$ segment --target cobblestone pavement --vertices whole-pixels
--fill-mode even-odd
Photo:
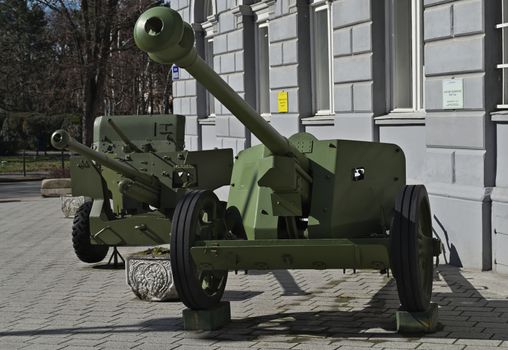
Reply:
[[[440,319],[444,328],[435,334],[418,337],[403,337],[394,332],[394,316],[398,303],[394,280],[374,272],[344,273],[340,270],[255,272],[248,275],[231,273],[224,299],[231,301],[233,321],[223,329],[215,332],[184,332],[181,319],[182,305],[178,303],[149,303],[138,300],[126,285],[124,271],[92,267],[79,262],[72,251],[70,236],[71,220],[62,218],[59,199],[39,199],[10,203],[0,203],[0,349],[211,349],[346,349],[385,348],[408,349],[490,349],[496,347],[508,347],[508,278],[492,273],[473,272],[442,266],[436,277],[433,300],[440,305]]]

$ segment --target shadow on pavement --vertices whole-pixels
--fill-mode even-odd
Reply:
[[[242,301],[250,299],[258,295],[262,294],[262,292],[254,291],[242,291],[226,290],[222,299],[224,301]]]
[[[213,338],[237,340],[250,340],[267,335],[285,335],[292,334],[296,337],[303,335],[337,338],[352,336],[357,336],[391,338],[398,338],[402,335],[395,333],[395,312],[400,308],[395,280],[391,278],[386,285],[377,292],[364,309],[356,311],[283,312],[274,314],[235,320],[223,329],[223,333]],[[458,268],[447,266],[442,266],[437,269],[440,275],[451,292],[433,292],[433,300],[439,304],[440,322],[442,326],[441,331],[427,336],[437,338],[487,339],[496,340],[508,340],[508,321],[495,322],[496,318],[502,314],[508,312],[508,299],[487,300],[481,294],[462,274]],[[248,333],[243,336],[234,331],[232,336],[228,336],[228,330],[249,329]],[[337,307],[347,307],[348,300],[343,300],[338,296]],[[487,290],[482,285],[480,289]]]
[[[197,337],[221,340],[246,341],[255,340],[267,335],[294,335],[296,341],[300,341],[307,336],[336,338],[359,337],[401,338],[395,331],[394,315],[399,306],[395,281],[391,279],[374,296],[369,302],[367,307],[357,311],[337,311],[281,312],[268,315],[235,319],[220,331],[196,333]],[[442,266],[437,270],[451,292],[435,292],[432,299],[440,305],[440,320],[444,329],[428,336],[434,338],[452,338],[504,340],[508,339],[508,321],[496,323],[493,321],[504,312],[508,312],[508,299],[488,300],[463,276],[458,268]],[[147,320],[141,323],[129,325],[114,325],[103,327],[82,327],[28,330],[24,331],[0,331],[0,336],[24,336],[70,334],[123,334],[156,331],[161,332],[167,331],[178,332],[183,330],[183,324],[180,316]],[[226,291],[224,300],[239,301],[250,299],[263,292],[253,291]],[[337,307],[346,309],[353,298],[342,298],[339,294],[335,300]]]

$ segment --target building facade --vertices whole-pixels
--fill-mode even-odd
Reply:
[[[320,139],[350,139],[397,143],[406,154],[408,183],[424,183],[430,194],[434,234],[443,240],[446,263],[471,268],[508,272],[508,110],[508,0],[178,0],[171,0],[170,5],[194,26],[199,54],[270,123],[286,137],[301,131],[310,132]],[[174,85],[174,113],[186,115],[186,144],[189,149],[233,148],[236,152],[260,142],[219,103],[182,69]]]

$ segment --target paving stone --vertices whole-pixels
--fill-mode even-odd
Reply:
[[[457,344],[464,344],[470,346],[482,346],[495,347],[499,346],[502,342],[501,340],[489,340],[469,339],[459,339],[454,343]]]
[[[458,345],[452,344],[440,344],[439,347],[440,350],[461,350],[465,348],[465,345],[461,345],[457,344]],[[424,344],[426,343],[419,345],[418,349],[427,349],[432,350],[436,349],[436,344]]]
[[[233,322],[217,332],[184,332],[181,317],[184,307],[179,303],[147,303],[137,300],[126,285],[124,271],[97,269],[78,261],[74,254],[69,236],[72,221],[61,218],[59,199],[40,199],[28,202],[0,204],[0,218],[9,218],[0,228],[0,345],[0,349],[113,349],[117,348],[152,349],[277,349],[318,350],[383,348],[452,349],[468,350],[498,347],[508,348],[508,308],[507,289],[496,289],[499,278],[492,274],[492,284],[483,273],[440,266],[440,281],[435,281],[434,300],[439,304],[443,330],[424,337],[403,337],[394,332],[394,315],[399,303],[394,281],[375,272],[363,271],[343,274],[341,270],[310,271],[298,270],[266,272],[253,270],[247,275],[230,273],[225,299],[231,301]],[[20,216],[21,212],[30,212],[31,216]],[[16,265],[8,262],[16,258]],[[22,252],[25,260],[18,259]]]
[[[263,342],[256,343],[255,346],[262,348],[281,349],[291,349],[298,345],[297,343],[281,342],[267,342],[263,341]]]
[[[165,350],[169,350],[176,349],[176,348],[181,345],[164,344],[162,347],[162,344],[146,343],[142,343],[132,349],[147,350],[159,350],[163,348]]]
[[[203,347],[202,347],[198,345],[182,345],[176,349],[181,350],[203,350]],[[208,350],[213,350],[218,349],[218,347],[207,347]]]
[[[416,342],[401,342],[387,341],[383,341],[385,342],[380,342],[374,345],[373,348],[381,348],[400,349],[413,349],[419,346],[420,344]]]
[[[68,347],[69,346],[93,347],[98,347],[99,345],[104,343],[104,341],[102,340],[81,339],[75,339],[69,338],[71,339],[68,339],[64,342],[60,344],[60,345]]]
[[[107,341],[98,345],[98,347],[109,349],[131,349],[139,345],[131,342]]]
[[[55,347],[55,345],[39,344],[30,344],[32,345],[28,345],[21,348],[23,349],[30,350],[50,350],[61,349],[61,347]]]
[[[346,347],[347,346],[352,346],[356,347],[369,348],[371,347],[376,343],[368,341],[364,341],[358,340],[359,341],[349,340],[344,340],[336,342],[335,342],[330,345],[336,345],[341,347],[342,348]]]
[[[294,350],[334,350],[339,348],[339,346],[331,344],[330,345],[322,344],[299,344],[295,347],[291,349]]]
[[[442,344],[453,344],[458,339],[452,338],[437,338],[432,336],[418,339],[413,340],[416,341],[423,343]]]

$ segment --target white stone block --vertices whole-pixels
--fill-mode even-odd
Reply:
[[[336,112],[349,112],[353,110],[352,101],[353,101],[352,84],[335,84],[334,89],[334,104]]]
[[[425,10],[424,15],[424,39],[428,40],[431,39],[438,39],[443,38],[450,37],[452,33],[452,23],[451,25],[452,14],[451,16],[452,7],[450,4],[446,4],[442,6],[436,6]]]
[[[484,37],[480,36],[468,37],[431,42],[425,45],[425,69],[427,75],[450,74],[464,72],[469,72],[482,71],[484,68]]]
[[[127,282],[136,296],[142,300],[151,301],[161,301],[178,300],[178,295],[175,287],[171,269],[170,258],[169,254],[157,255],[139,253],[129,256],[126,260],[126,276]]]
[[[84,196],[77,196],[75,197],[71,195],[64,195],[60,197],[61,201],[61,208],[62,212],[66,218],[74,218],[75,215],[80,206],[84,204],[86,199]]]
[[[483,2],[488,0],[474,0],[470,1],[461,1],[454,4],[453,11],[454,34],[457,35],[462,34],[460,35],[468,34],[479,33],[484,31],[484,20]]]
[[[348,27],[343,29],[335,30],[333,36],[333,52],[334,56],[349,55],[352,53],[351,33],[351,29],[352,28]]]
[[[372,47],[372,35],[371,37],[372,27],[371,22],[363,24],[354,26],[352,29],[352,50],[355,54],[364,52],[371,51]]]
[[[371,19],[371,0],[338,0],[333,3],[333,24],[335,28],[342,27],[353,24],[368,21]]]
[[[447,183],[452,184],[454,181],[454,173],[455,151],[450,149],[432,148],[427,148],[425,159],[425,173],[424,173],[426,181],[432,182]]]
[[[351,56],[338,57],[334,59],[334,78],[336,83],[347,82],[365,81],[372,79],[372,54],[368,53],[369,54],[363,54]]]

